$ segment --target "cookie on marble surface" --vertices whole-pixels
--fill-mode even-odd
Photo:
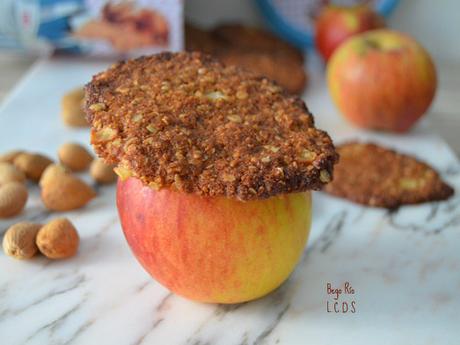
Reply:
[[[313,118],[302,100],[289,94],[270,80],[235,66],[227,66],[208,55],[196,53],[164,53],[122,62],[95,76],[87,86],[87,115],[92,127],[91,140],[96,151],[109,164],[115,164],[154,188],[174,188],[178,190],[208,196],[222,196],[244,200],[262,199],[281,194],[318,189],[331,180],[332,172],[337,156],[331,139],[326,133],[315,128]]]
[[[334,180],[323,188],[327,193],[369,206],[380,207],[391,209],[404,205],[444,200],[453,195],[454,191],[449,185],[442,181],[439,175],[433,168],[411,156],[405,155],[372,143],[363,143],[351,142],[338,146],[337,151],[341,158],[334,170]]]

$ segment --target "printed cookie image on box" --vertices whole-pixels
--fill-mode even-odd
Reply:
[[[134,56],[153,53],[165,50],[176,51],[182,49],[182,1],[157,1],[153,0],[147,1],[120,1],[88,0],[86,4],[87,13],[77,16],[71,21],[72,37],[79,42],[80,47],[92,55],[109,55],[118,54],[128,56]]]

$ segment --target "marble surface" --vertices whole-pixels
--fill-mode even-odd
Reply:
[[[83,209],[62,214],[49,214],[41,204],[37,187],[31,186],[31,196],[24,213],[14,220],[0,221],[1,235],[12,222],[25,219],[40,222],[62,215],[69,217],[79,230],[81,237],[81,246],[77,256],[69,260],[52,262],[41,257],[25,262],[14,260],[0,253],[0,343],[5,345],[60,344],[143,344],[319,344],[458,344],[460,317],[460,197],[456,196],[447,202],[402,208],[392,213],[378,209],[370,209],[314,192],[314,218],[310,240],[299,265],[289,280],[273,293],[257,301],[235,305],[211,305],[195,303],[172,294],[148,276],[133,257],[122,235],[114,203],[115,187],[97,187],[99,196]],[[59,120],[59,100],[64,92],[87,81],[92,74],[104,67],[107,63],[54,60],[37,63],[0,108],[0,151],[16,148],[32,149],[56,157],[56,148],[62,143],[70,140],[88,143],[88,131],[65,128]],[[304,97],[315,115],[317,124],[331,133],[337,142],[353,138],[371,139],[420,157],[435,166],[458,191],[460,187],[460,163],[442,139],[432,133],[429,122],[423,122],[407,136],[368,133],[351,128],[337,114],[329,100],[321,73],[313,73],[310,87]],[[327,293],[327,284],[343,290],[347,281],[350,289],[340,295],[334,313],[334,296]],[[349,312],[341,312],[346,305]]]

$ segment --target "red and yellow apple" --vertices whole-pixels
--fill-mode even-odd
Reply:
[[[343,115],[353,123],[362,128],[400,132],[404,132],[410,129],[415,123],[428,109],[434,97],[437,83],[436,72],[432,59],[425,49],[412,38],[404,34],[394,31],[383,29],[364,33],[351,38],[341,45],[332,56],[327,67],[327,81],[332,98]]]
[[[364,5],[347,6],[327,5],[320,13],[315,22],[315,43],[318,50],[326,62],[338,46],[351,36],[367,31],[384,27],[385,25],[383,18],[368,6]]]
[[[196,301],[219,303],[235,303],[247,301],[261,297],[272,291],[288,278],[299,260],[304,249],[308,237],[311,219],[311,197],[309,192],[282,195],[263,200],[243,202],[223,197],[205,197],[166,189],[156,190],[144,185],[140,180],[132,177],[123,181],[119,180],[117,192],[117,206],[125,236],[134,254],[146,270],[157,280],[173,292]]]

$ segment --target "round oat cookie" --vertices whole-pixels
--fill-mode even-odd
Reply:
[[[340,161],[336,166],[334,172],[334,181],[325,187],[325,191],[333,195],[345,198],[363,205],[393,209],[402,205],[444,200],[450,197],[454,192],[450,186],[444,183],[436,171],[428,165],[410,156],[398,153],[375,144],[350,142],[339,146],[337,150],[340,155]]]
[[[297,63],[290,57],[282,53],[266,53],[258,51],[228,48],[219,50],[214,54],[224,63],[228,65],[233,65],[240,66],[275,81],[285,88],[288,92],[295,94],[299,94],[304,90],[307,80],[303,65]]]
[[[202,29],[186,22],[185,29],[185,46],[187,51],[199,51],[214,55],[226,64],[240,66],[275,81],[291,93],[300,94],[305,88],[308,77],[303,65],[303,56],[301,52],[265,30],[234,24],[221,25],[210,31]]]
[[[281,87],[265,78],[234,66],[226,66],[209,56],[199,53],[185,53],[165,53],[122,62],[95,76],[86,87],[86,109],[88,119],[92,126],[91,141],[97,153],[109,164],[116,164],[124,176],[134,176],[154,188],[172,188],[182,191],[208,196],[221,196],[243,200],[261,199],[281,194],[318,189],[331,180],[333,167],[338,158],[331,140],[327,133],[315,128],[313,118],[301,100],[288,94]]]
[[[212,32],[214,36],[229,45],[236,46],[240,48],[244,48],[274,53],[282,53],[291,59],[298,62],[303,66],[304,58],[302,51],[277,36],[269,31],[236,23],[226,23],[218,26],[213,29]]]
[[[209,31],[202,29],[196,26],[189,23],[185,23],[185,49],[188,51],[200,51],[209,54],[213,54],[217,51],[222,48],[224,44],[210,33]]]

